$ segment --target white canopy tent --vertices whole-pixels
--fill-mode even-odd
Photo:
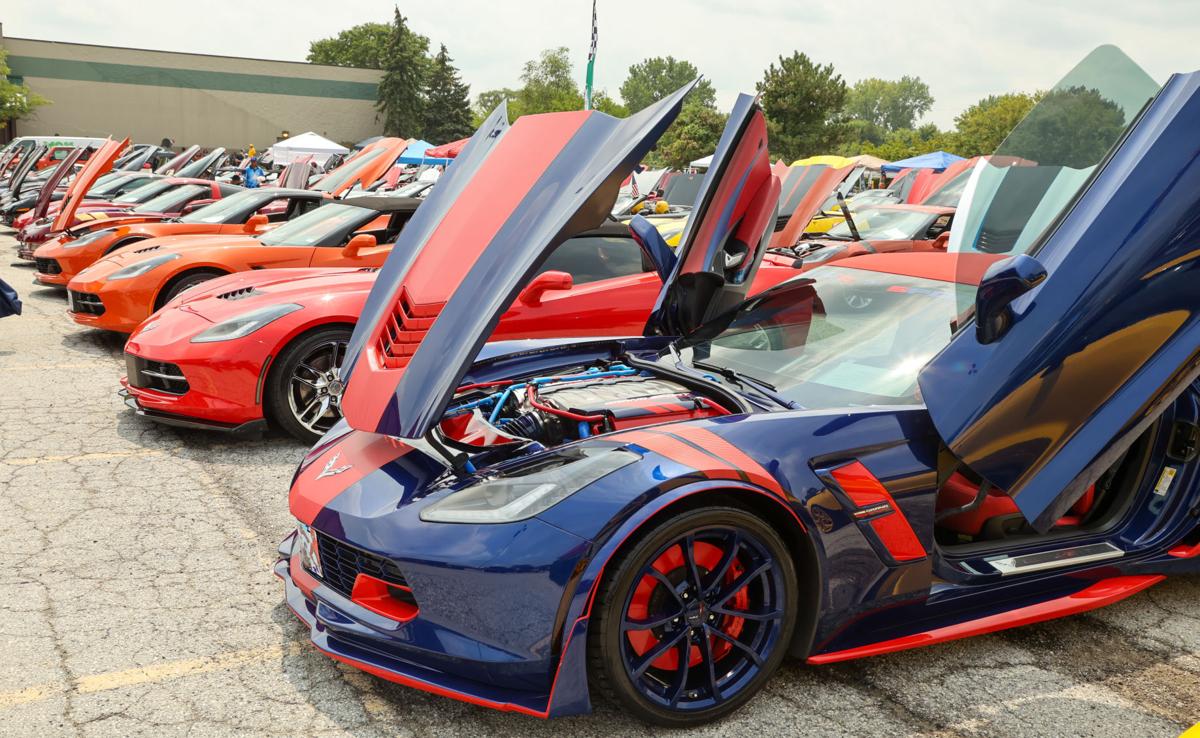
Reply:
[[[707,156],[691,162],[691,167],[698,169],[706,169],[710,167],[714,156],[711,154]]]
[[[349,153],[349,149],[310,131],[299,135],[290,137],[276,143],[268,149],[275,163],[285,165],[302,156],[311,155],[316,163],[322,167],[332,155]]]

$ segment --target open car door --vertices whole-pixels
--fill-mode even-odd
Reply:
[[[666,280],[646,328],[647,334],[680,335],[688,333],[705,320],[743,300],[757,271],[774,226],[780,197],[780,184],[769,163],[766,119],[756,98],[743,94],[737,99],[703,182],[681,239],[674,271]]]
[[[77,209],[96,180],[103,174],[110,170],[116,158],[129,144],[129,138],[118,141],[108,139],[94,152],[70,186],[64,196],[61,207],[52,225],[52,231],[57,232],[65,230],[72,224]]]
[[[509,129],[505,105],[493,112],[448,169],[401,234],[374,285],[349,344],[342,372],[350,379],[341,405],[351,427],[410,439],[423,436],[440,421],[444,407],[504,311],[556,247],[571,236],[600,226],[611,212],[622,179],[642,160],[677,115],[692,84],[626,119],[617,119],[594,110],[524,116]]]
[[[996,487],[1008,491],[1035,530],[1046,532],[1200,371],[1200,206],[1200,162],[1195,135],[1200,129],[1200,73],[1173,76],[1147,107],[1143,93],[1104,90],[1102,81],[1135,79],[1118,68],[1128,58],[1112,47],[1100,47],[1088,60],[1103,62],[1091,77],[1082,63],[1064,83],[1050,91],[1009,138],[1009,144],[1025,140],[1025,128],[1038,134],[1026,138],[1031,150],[1009,152],[1014,166],[1089,169],[1093,172],[1027,252],[996,263],[985,276],[975,301],[975,318],[922,371],[919,382],[925,404],[942,439],[957,459]],[[1093,125],[1108,126],[1101,136],[1071,120],[1070,111],[1084,111]],[[1012,202],[999,190],[983,210],[1011,210]],[[1026,202],[1025,213],[1039,206]]]

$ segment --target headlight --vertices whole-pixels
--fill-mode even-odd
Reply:
[[[179,254],[162,254],[124,267],[109,275],[108,280],[119,280],[133,278],[144,274],[159,266],[175,259],[179,258]]]
[[[217,342],[241,338],[250,334],[277,319],[291,313],[302,309],[302,305],[289,303],[272,305],[254,310],[217,324],[203,331],[191,339],[192,343]]]
[[[420,518],[427,522],[493,524],[524,520],[543,512],[572,494],[607,475],[639,460],[639,456],[631,452],[606,448],[580,448],[571,455],[560,455],[548,459],[555,465],[537,464],[528,474],[492,478],[452,494],[421,511]]]
[[[102,229],[93,231],[71,241],[62,244],[62,248],[77,248],[92,243],[101,238],[109,236],[115,233],[115,229]]]
[[[316,536],[311,527],[296,520],[297,536],[293,548],[293,553],[300,553],[302,567],[319,578],[323,576]]]

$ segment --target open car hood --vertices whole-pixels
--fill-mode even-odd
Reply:
[[[108,139],[90,158],[66,192],[50,231],[56,232],[64,230],[71,225],[76,211],[89,190],[100,176],[110,170],[114,161],[122,150],[129,145],[129,138],[118,141]]]
[[[199,145],[193,145],[161,165],[154,173],[158,174],[173,175],[186,164],[191,161],[200,149]]]
[[[49,208],[55,190],[65,177],[72,171],[74,166],[85,151],[85,147],[76,147],[63,159],[47,179],[39,193],[33,209],[33,220],[38,220],[45,216]]]
[[[349,344],[342,374],[350,379],[341,409],[353,428],[407,438],[422,437],[439,422],[447,401],[505,310],[557,245],[575,234],[600,226],[610,213],[622,180],[641,161],[677,116],[690,85],[624,120],[594,111],[563,112],[522,117],[509,129],[506,106],[501,105],[476,133],[405,228],[377,278]]]

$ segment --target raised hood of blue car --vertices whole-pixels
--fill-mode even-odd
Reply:
[[[351,340],[343,372],[350,380],[341,408],[353,428],[405,438],[420,438],[439,422],[445,404],[500,317],[556,245],[575,234],[600,226],[607,218],[622,180],[634,169],[676,117],[692,84],[627,119],[617,119],[594,110],[525,116],[510,128],[502,105],[476,133],[407,226],[377,278]]]

